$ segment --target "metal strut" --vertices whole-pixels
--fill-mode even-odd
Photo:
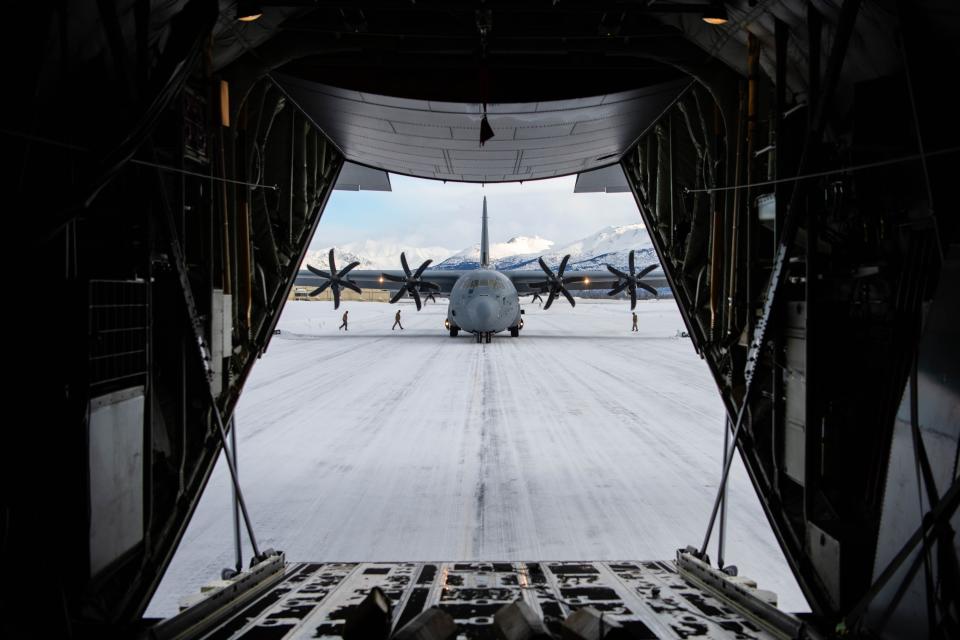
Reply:
[[[241,572],[243,567],[241,536],[240,533],[240,524],[239,495],[235,487],[232,492],[232,504],[234,531],[235,559],[235,569],[237,573]],[[233,457],[234,468],[238,470],[238,453],[236,435],[236,418],[232,416],[229,424],[230,428],[231,442],[231,450],[224,453]]]
[[[240,508],[254,554],[254,559],[261,556],[241,489],[240,489],[237,471],[234,462],[229,454],[227,442],[227,438],[221,414],[211,391],[209,397],[211,404],[211,409],[217,424],[222,446],[225,452],[225,456],[231,476],[236,497],[236,501]]]
[[[939,503],[940,499],[919,424],[918,356],[914,356],[910,378],[910,422],[921,510],[923,512],[923,497],[925,492],[927,503],[931,507]],[[960,565],[952,541],[956,535],[948,519],[935,538],[932,533],[923,541],[922,548],[914,562],[919,568],[919,558],[921,558],[925,573],[928,623],[931,627],[936,623],[936,594],[937,588],[933,581],[931,549],[935,541],[939,543],[940,572],[951,571],[960,576]],[[882,615],[879,626],[882,629],[911,583],[911,579],[904,579]],[[917,571],[911,568],[910,575]]]
[[[738,416],[738,420],[732,436],[732,443],[727,447],[727,438],[725,438],[724,463],[720,483],[705,536],[699,552],[701,558],[705,557],[706,552],[720,506],[725,501],[726,485],[735,452],[739,434],[743,424],[742,411]],[[725,523],[725,514],[721,526],[720,561],[722,564],[723,539]],[[729,432],[729,416],[725,425],[725,432]]]
[[[726,484],[724,480],[721,496],[721,502],[720,521],[718,537],[718,549],[717,558],[718,568],[723,570],[725,564],[724,560],[726,529],[727,495]],[[724,425],[723,466],[725,469],[727,462],[730,433],[730,423],[729,416],[725,416]],[[731,451],[729,455],[732,459],[734,452]]]
[[[922,542],[922,546],[901,580],[899,591],[905,590],[922,564],[923,556],[927,546],[949,526],[949,521],[960,503],[960,478],[956,478],[951,486],[933,508],[925,514],[920,525],[892,559],[870,588],[844,618],[842,625],[848,629],[854,629],[869,605],[901,567],[917,545]],[[900,599],[895,595],[894,602]]]

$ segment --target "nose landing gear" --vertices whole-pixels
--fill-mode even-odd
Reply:
[[[489,343],[491,342],[492,332],[478,332],[474,335],[476,335],[476,342],[479,344],[483,342]]]

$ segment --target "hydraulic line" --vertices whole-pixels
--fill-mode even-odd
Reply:
[[[279,192],[279,187],[275,185],[267,185],[230,179],[192,171],[135,158],[131,158],[126,163],[154,168],[167,172],[202,178],[216,182],[245,186],[255,189],[267,189]],[[81,146],[27,133],[1,128],[0,134],[29,141],[81,152],[89,153],[91,150]]]
[[[800,181],[828,176],[849,173],[874,168],[906,163],[927,158],[953,154],[960,152],[960,146],[956,146],[938,150],[904,156],[898,158],[867,163],[829,170],[772,180],[768,180],[749,184],[727,186],[723,187],[692,189],[684,189],[684,193],[704,193],[721,192]]]

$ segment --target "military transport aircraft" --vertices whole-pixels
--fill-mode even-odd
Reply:
[[[564,255],[555,273],[540,256],[538,260],[542,273],[535,270],[495,270],[490,264],[486,196],[484,196],[480,252],[480,268],[468,271],[428,269],[432,261],[427,259],[414,271],[410,270],[404,252],[400,256],[402,271],[353,270],[360,264],[354,261],[337,272],[333,248],[329,254],[329,272],[307,265],[308,270],[324,281],[308,295],[315,296],[331,287],[335,309],[339,306],[341,289],[349,289],[359,293],[365,288],[396,290],[389,302],[394,303],[406,295],[412,297],[419,311],[422,306],[421,295],[430,299],[435,294],[450,296],[445,326],[453,338],[462,330],[476,335],[476,342],[490,342],[492,334],[509,330],[511,337],[517,337],[524,324],[518,296],[547,294],[545,310],[562,294],[573,307],[576,303],[569,290],[611,288],[609,295],[615,295],[627,289],[631,300],[631,309],[635,308],[637,288],[641,288],[657,296],[655,285],[666,286],[666,279],[662,276],[643,279],[659,265],[655,263],[636,272],[634,251],[629,253],[629,273],[607,264],[607,270],[576,271],[574,275],[563,275],[571,255]],[[314,279],[300,277],[298,283],[307,284]]]

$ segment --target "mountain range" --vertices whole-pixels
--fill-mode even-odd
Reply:
[[[425,260],[431,259],[435,262],[444,260],[455,253],[452,250],[440,247],[412,247],[384,241],[367,240],[361,243],[349,243],[335,246],[335,257],[338,270],[354,261],[359,262],[358,269],[382,270],[400,269],[400,253],[405,252],[409,264],[414,268]],[[328,257],[330,246],[323,249],[308,251],[301,266],[302,270],[307,263],[325,271],[328,266]]]
[[[554,268],[567,253],[571,255],[567,271],[602,269],[608,264],[624,270],[628,268],[628,253],[635,249],[637,270],[658,260],[644,224],[605,227],[594,233],[575,242],[556,248],[553,241],[536,236],[517,236],[505,242],[490,244],[492,266],[500,270],[513,269],[539,269],[537,258],[541,257]],[[396,244],[369,240],[363,243],[353,243],[336,246],[337,269],[358,260],[360,269],[400,269],[400,252],[405,251],[409,266],[414,269],[426,259],[433,259],[432,268],[446,270],[466,270],[479,268],[479,243],[456,252],[440,247],[407,247]],[[329,248],[308,253],[303,262],[321,269],[327,269]]]

